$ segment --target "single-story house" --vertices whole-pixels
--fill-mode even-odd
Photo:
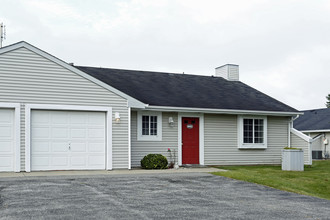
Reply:
[[[239,70],[237,65],[228,64],[216,68],[214,76],[206,76],[88,67],[71,65],[40,49],[25,42],[19,42],[0,49],[0,171],[19,171],[60,170],[129,169],[140,166],[140,160],[149,153],[160,153],[169,158],[168,147],[175,153],[178,164],[220,165],[253,164],[281,164],[281,150],[285,147],[298,145],[304,148],[306,165],[311,163],[309,137],[292,128],[292,120],[301,113],[295,109],[274,99],[239,81]]]
[[[302,111],[304,114],[302,115],[294,121],[294,128],[300,131],[309,136],[313,139],[312,150],[312,158],[315,159],[329,158],[330,152],[329,146],[330,130],[330,108],[324,108],[320,109],[317,109]]]

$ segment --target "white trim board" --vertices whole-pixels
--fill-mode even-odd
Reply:
[[[112,158],[112,107],[86,106],[64,105],[28,104],[26,104],[25,109],[25,147],[25,171],[30,173],[31,169],[31,157],[30,159],[31,153],[31,111],[35,109],[38,110],[61,110],[82,111],[106,112],[106,170],[112,170],[113,165],[112,164],[113,159]]]
[[[200,165],[204,165],[205,164],[204,159],[204,114],[202,113],[183,113],[179,112],[178,115],[178,163],[181,167],[182,163],[182,117],[192,117],[199,118],[199,161]]]
[[[14,172],[20,172],[20,140],[21,142],[20,135],[20,104],[18,103],[0,103],[0,108],[3,108],[14,109],[15,113],[14,120],[15,120],[14,125],[15,123],[15,132],[14,136],[15,144],[15,150],[14,148],[15,154],[14,152],[15,156]]]
[[[131,167],[131,109],[132,108],[128,107],[128,168],[130,171]]]
[[[301,115],[304,113],[296,112],[287,112],[267,111],[247,110],[241,110],[221,109],[200,108],[179,107],[163,106],[148,106],[150,105],[146,106],[146,110],[163,111],[169,111],[184,112],[199,113],[201,112],[206,113],[225,114],[246,115],[259,115],[278,116],[290,116]]]
[[[4,47],[0,49],[0,55],[7,52],[17,49],[22,48],[22,47],[27,49],[49,60],[78,75],[114,93],[126,99],[127,99],[129,108],[130,107],[141,108],[145,108],[145,104],[138,100],[105,83],[74,67],[54,56],[28,43],[23,41]]]
[[[325,133],[330,132],[330,129],[323,129],[321,130],[301,130],[301,132],[306,133]]]
[[[290,132],[291,130],[291,134],[292,133],[299,137],[308,142],[311,142],[312,140],[313,139],[308,136],[304,134],[300,131],[297,130],[293,128],[291,128]]]

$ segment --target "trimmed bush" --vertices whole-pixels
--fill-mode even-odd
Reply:
[[[160,154],[148,154],[141,160],[141,164],[142,168],[147,169],[164,169],[168,168],[168,162],[166,157]]]

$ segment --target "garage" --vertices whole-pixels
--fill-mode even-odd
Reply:
[[[106,141],[107,137],[106,132],[106,112],[78,111],[52,110],[31,110],[31,138],[30,142],[31,148],[31,171],[48,170],[102,170],[106,169]]]
[[[15,109],[0,108],[0,171],[14,171],[15,161]]]

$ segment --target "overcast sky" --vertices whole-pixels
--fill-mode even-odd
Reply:
[[[249,85],[299,110],[321,108],[325,107],[326,95],[330,93],[330,1],[278,0],[267,1],[253,0],[229,1],[211,0],[129,0],[125,1],[109,0],[58,0],[54,1],[44,0],[0,0],[0,21],[6,25],[7,39],[3,42],[4,46],[23,40],[67,62],[72,62],[77,65],[158,71],[205,75],[213,75],[215,67],[228,63],[240,64],[240,80]]]

